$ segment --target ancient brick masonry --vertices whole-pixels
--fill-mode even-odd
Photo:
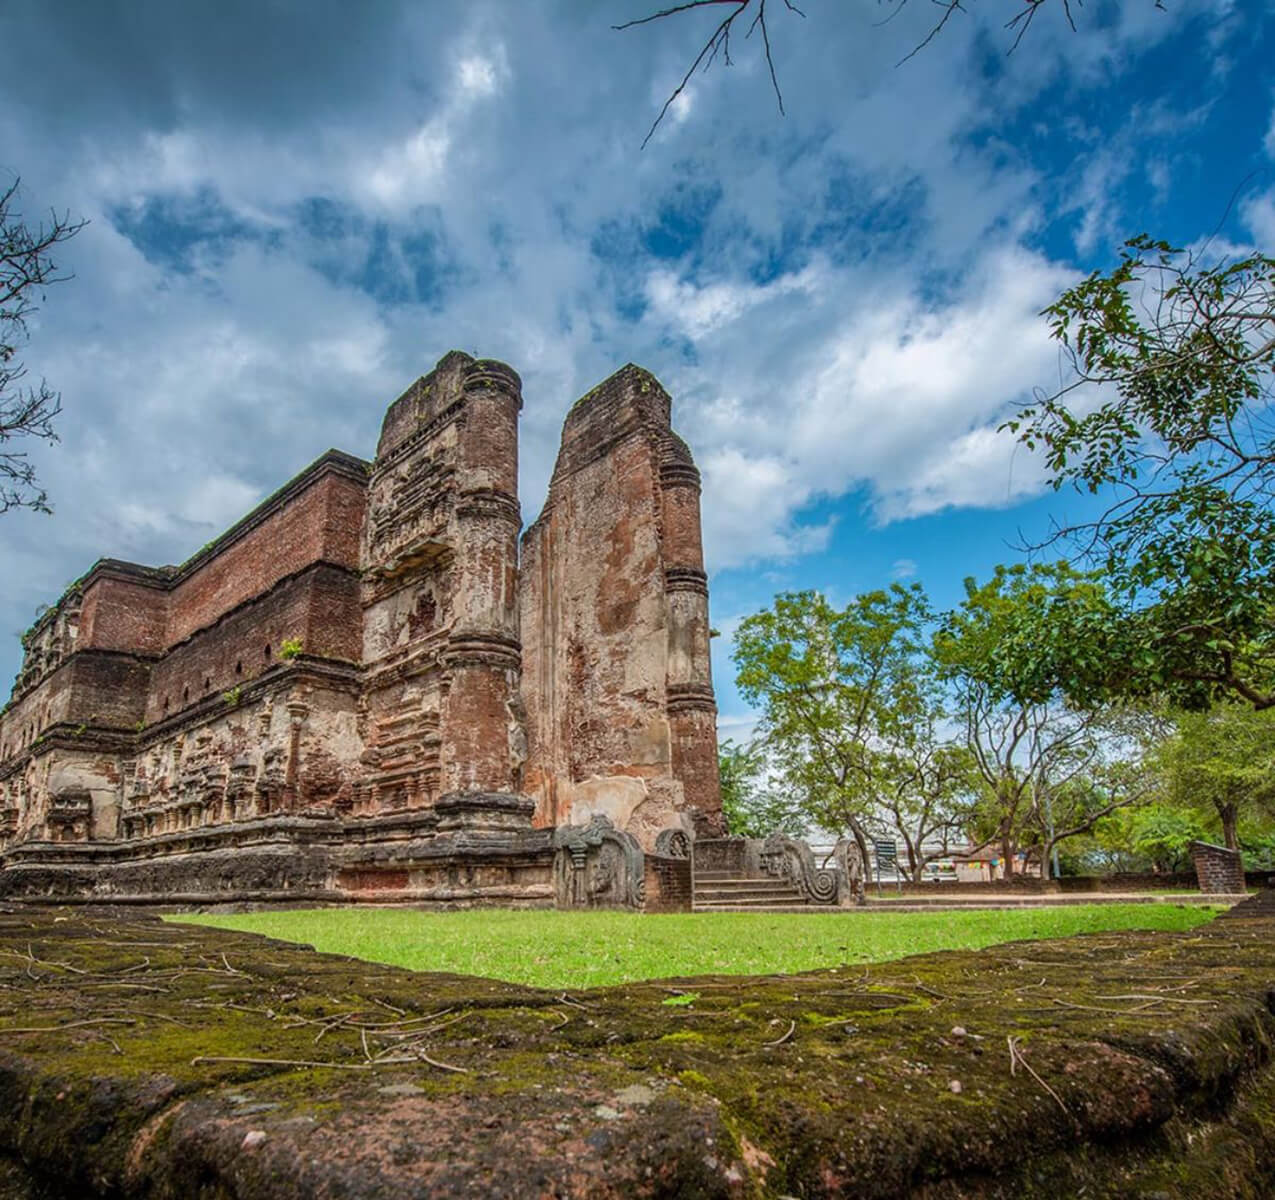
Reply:
[[[718,830],[720,815],[697,473],[686,445],[670,430],[670,397],[646,371],[627,366],[572,408],[545,510],[524,536],[519,564],[518,433],[522,381],[509,366],[452,351],[388,408],[373,463],[331,450],[181,567],[152,568],[102,559],[27,632],[23,667],[0,721],[0,890],[7,894],[196,900],[354,897],[542,903],[577,896],[642,896],[641,857],[658,839]],[[592,830],[586,842],[553,831],[571,825]],[[609,877],[630,862],[627,882]]]
[[[1189,853],[1197,875],[1199,890],[1203,893],[1241,895],[1247,890],[1240,852],[1196,840],[1189,843]]]
[[[572,824],[602,812],[650,848],[660,830],[680,821],[687,831],[721,832],[714,703],[709,667],[707,591],[700,537],[699,477],[686,444],[670,430],[670,397],[650,373],[628,365],[579,401],[568,415],[545,509],[523,537],[522,638],[529,749],[525,786],[538,800],[537,819],[543,825]]]

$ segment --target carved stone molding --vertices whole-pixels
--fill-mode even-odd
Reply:
[[[660,467],[660,481],[662,486],[666,488],[675,487],[689,487],[699,491],[701,484],[701,478],[698,469],[689,463],[681,462],[667,462]]]
[[[443,666],[448,669],[458,666],[476,665],[518,670],[521,665],[521,645],[517,638],[498,632],[466,631],[452,635],[442,656]]]
[[[692,845],[690,836],[683,828],[673,827],[660,831],[656,838],[654,848],[657,855],[681,859],[690,858]]]
[[[507,364],[494,359],[481,359],[473,362],[465,369],[463,387],[465,393],[488,389],[504,392],[517,400],[520,410],[522,406],[521,387],[521,379],[517,372]]]
[[[682,712],[694,711],[717,712],[712,686],[705,684],[691,683],[669,684],[668,689],[667,711],[670,715]]]
[[[665,592],[688,592],[707,597],[708,592],[706,571],[692,567],[677,566],[667,568],[665,572]]]
[[[488,517],[502,519],[521,528],[521,511],[519,501],[507,492],[496,489],[485,488],[463,492],[459,498],[455,509],[457,517]]]

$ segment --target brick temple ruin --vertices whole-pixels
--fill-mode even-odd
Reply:
[[[154,568],[103,558],[24,635],[25,660],[0,721],[0,894],[15,898],[56,897],[184,902],[364,899],[685,907],[690,883],[677,869],[693,836],[722,831],[697,467],[670,423],[670,397],[650,373],[629,364],[577,402],[568,415],[546,505],[522,537],[517,478],[521,379],[508,365],[452,351],[388,408],[373,462],[331,450],[181,566]]]

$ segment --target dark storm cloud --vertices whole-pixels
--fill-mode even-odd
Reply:
[[[0,42],[10,47],[9,64],[19,72],[24,106],[58,130],[81,135],[87,127],[125,131],[137,123],[163,132],[192,121],[273,128],[322,123],[333,116],[374,110],[406,81],[427,103],[438,84],[434,67],[456,7],[433,8],[433,16],[412,16],[423,9],[379,0],[355,4],[313,0],[303,3],[184,0],[83,0],[79,3],[18,0],[0,12]],[[416,37],[434,23],[437,38]]]

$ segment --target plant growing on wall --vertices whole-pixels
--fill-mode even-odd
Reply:
[[[303,648],[301,638],[286,638],[281,641],[279,652],[279,658],[285,661],[290,661],[298,657],[302,652]]]

